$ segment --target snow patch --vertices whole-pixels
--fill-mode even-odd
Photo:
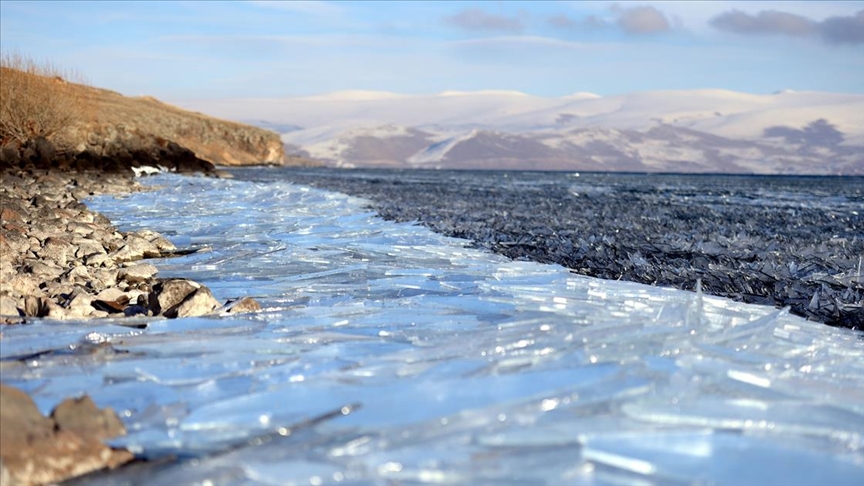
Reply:
[[[476,136],[480,132],[477,130],[470,130],[470,131],[435,142],[424,149],[408,158],[406,162],[410,165],[417,166],[441,161],[446,157],[447,153],[460,143],[468,140]]]

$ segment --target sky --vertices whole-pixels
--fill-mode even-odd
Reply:
[[[591,92],[605,96],[641,91],[695,89],[727,89],[752,93],[770,93],[785,89],[864,94],[864,1],[752,2],[541,2],[497,1],[475,2],[290,2],[268,1],[29,2],[2,0],[0,4],[0,47],[80,72],[91,84],[130,95],[150,95],[165,100],[294,97],[348,90],[372,90],[425,95],[448,90],[513,90],[554,98],[577,92]]]

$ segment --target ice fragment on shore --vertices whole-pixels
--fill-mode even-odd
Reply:
[[[165,189],[103,204],[112,218],[211,246],[214,250],[156,262],[162,276],[189,276],[208,286],[219,299],[253,295],[262,302],[263,312],[229,317],[148,321],[148,329],[134,333],[98,329],[127,354],[110,361],[86,361],[67,356],[38,358],[39,366],[3,361],[3,376],[31,384],[39,401],[85,386],[123,414],[132,435],[117,443],[133,445],[152,458],[166,452],[197,456],[197,462],[152,469],[142,476],[156,482],[297,480],[375,482],[391,480],[447,480],[487,484],[680,482],[735,483],[738,478],[787,482],[797,479],[778,466],[792,459],[813,472],[794,470],[802,478],[823,476],[842,484],[860,478],[862,445],[860,394],[864,388],[860,335],[805,321],[780,311],[677,290],[581,277],[561,267],[509,261],[412,225],[389,223],[368,215],[360,200],[277,182],[250,184],[238,181],[182,179],[159,175],[153,180]],[[80,327],[56,327],[48,334],[37,324],[3,333],[2,357],[76,344],[84,334]],[[297,431],[290,424],[357,401],[364,405],[357,413]],[[266,430],[286,440],[255,441]],[[69,362],[88,367],[85,377]]]

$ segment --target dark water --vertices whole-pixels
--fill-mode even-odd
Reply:
[[[714,175],[464,171],[285,169],[232,169],[238,179],[255,180],[281,179],[369,198],[373,206],[386,220],[417,221],[447,235],[471,239],[478,245],[513,258],[561,264],[580,274],[692,290],[699,280],[705,292],[745,302],[791,307],[792,313],[837,326],[864,329],[864,281],[861,276],[861,260],[864,255],[864,178]]]

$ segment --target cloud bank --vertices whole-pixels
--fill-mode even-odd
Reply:
[[[626,8],[614,3],[611,9],[612,19],[605,19],[596,15],[588,15],[579,19],[573,19],[564,14],[560,14],[550,17],[547,22],[550,26],[563,29],[584,30],[618,29],[626,34],[635,35],[645,35],[656,34],[672,30],[672,27],[665,14],[653,6],[638,6]]]
[[[709,22],[711,26],[719,30],[744,35],[782,35],[794,37],[807,37],[816,36],[830,44],[864,44],[864,10],[859,11],[855,15],[830,17],[820,22],[796,14],[773,10],[761,11],[754,15],[738,10],[730,10],[713,17]]]
[[[524,27],[520,19],[500,15],[490,14],[480,9],[473,8],[471,9],[466,9],[454,15],[444,17],[444,23],[459,28],[470,31],[485,31],[515,33],[521,32]]]

